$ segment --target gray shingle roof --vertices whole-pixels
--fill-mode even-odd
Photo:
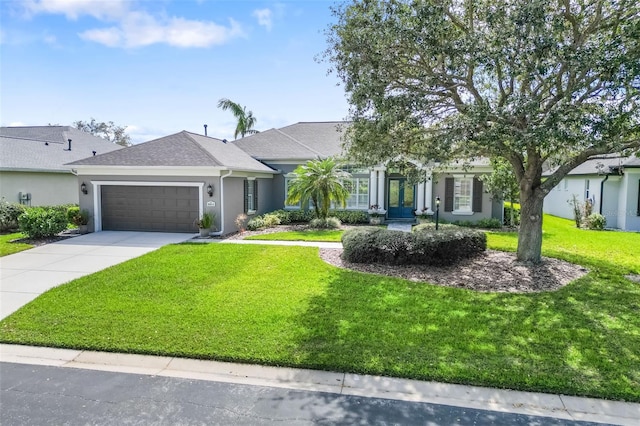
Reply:
[[[278,129],[272,129],[249,136],[232,142],[253,157],[263,161],[291,159],[296,160],[310,160],[318,157],[325,158],[331,156],[340,156],[342,152],[342,137],[348,122],[301,122]]]
[[[0,127],[0,170],[40,171],[52,171],[59,172],[70,171],[70,167],[64,164],[92,156],[94,151],[100,154],[119,150],[123,147],[69,126],[31,126],[29,127]],[[68,150],[68,139],[72,139],[71,151]]]
[[[213,167],[248,171],[269,172],[274,172],[274,170],[257,161],[236,146],[215,138],[199,135],[185,131],[143,143],[131,146],[121,150],[73,162],[71,166],[131,166],[140,167],[181,166],[185,167],[194,166]]]
[[[567,174],[572,175],[585,175],[604,174],[611,173],[613,169],[623,167],[640,167],[640,159],[634,156],[626,157],[621,156],[618,154],[608,154],[593,157],[576,167]],[[554,168],[543,174],[545,175],[551,175],[557,168]]]

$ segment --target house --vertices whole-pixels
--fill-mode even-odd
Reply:
[[[231,142],[185,131],[113,152],[73,162],[69,165],[76,170],[80,186],[83,182],[90,190],[80,198],[80,206],[89,210],[93,218],[93,229],[195,232],[194,221],[205,212],[216,213],[217,234],[226,234],[238,231],[234,220],[243,212],[250,216],[284,208],[299,209],[300,205],[287,205],[285,200],[296,166],[317,158],[340,157],[342,153],[342,138],[346,122],[303,122],[277,129],[271,129]],[[381,165],[367,169],[345,167],[353,175],[346,185],[350,192],[347,209],[368,210],[373,204],[385,209],[388,220],[413,220],[415,210],[435,210],[435,197],[441,197],[440,218],[448,220],[476,220],[493,217],[502,218],[502,203],[494,202],[483,189],[478,175],[492,171],[488,161],[480,160],[471,163],[470,168],[454,167],[439,169],[412,162],[425,176],[425,182],[412,184],[394,168]]]
[[[101,155],[73,162],[68,165],[76,170],[79,184],[87,187],[87,194],[80,195],[80,208],[88,210],[92,219],[89,225],[89,230],[130,230],[176,232],[194,232],[196,220],[206,212],[216,214],[215,224],[219,233],[236,231],[235,220],[238,214],[245,211],[249,214],[257,213],[258,200],[267,199],[273,191],[272,180],[276,171],[254,159],[236,146],[219,139],[183,131],[178,133]]]
[[[575,168],[545,197],[543,209],[545,213],[573,220],[573,208],[570,203],[574,197],[580,202],[588,200],[593,204],[593,212],[602,214],[607,220],[607,227],[630,231],[640,231],[640,158],[635,156],[625,157],[618,154],[611,154],[593,157]],[[551,171],[545,174],[551,175]]]
[[[79,192],[78,181],[71,168],[64,164],[90,156],[117,150],[123,147],[69,126],[34,126],[32,127],[0,127],[0,197],[10,202],[15,202],[33,206],[71,204],[77,204],[79,200]]]

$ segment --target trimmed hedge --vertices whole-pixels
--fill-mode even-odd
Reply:
[[[335,229],[340,228],[341,222],[338,218],[334,217],[327,217],[326,219],[316,218],[311,220],[310,225],[312,228],[321,229]]]
[[[347,261],[355,263],[378,263],[394,265],[401,265],[418,264],[440,266],[450,265],[460,260],[476,256],[486,250],[486,236],[483,232],[471,229],[453,228],[441,229],[437,231],[425,230],[409,233],[398,231],[392,231],[376,227],[363,227],[346,231],[342,236],[343,252],[343,258]]]
[[[63,208],[56,206],[54,207],[32,207],[27,209],[19,216],[18,221],[21,232],[25,233],[28,237],[33,238],[51,237],[67,229],[67,205]]]
[[[13,231],[18,229],[18,219],[21,214],[25,211],[25,206],[20,204],[15,203],[11,203],[2,198],[0,201],[0,231],[4,232],[9,231]]]

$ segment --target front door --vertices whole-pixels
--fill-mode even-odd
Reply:
[[[404,218],[413,218],[414,202],[414,185],[409,184],[406,178],[397,178],[393,177],[388,179],[388,218],[395,218],[399,219]]]

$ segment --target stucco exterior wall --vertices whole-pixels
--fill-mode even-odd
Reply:
[[[620,197],[620,209],[618,217],[618,223],[620,228],[630,231],[640,231],[640,216],[638,216],[638,203],[640,180],[640,169],[635,168],[633,169],[625,169],[625,173],[623,179],[623,192]]]
[[[71,173],[29,172],[0,171],[0,197],[4,198],[9,202],[19,203],[18,196],[19,192],[27,193],[31,193],[31,198],[30,205],[35,206],[43,206],[67,204],[77,204],[79,200],[79,186],[77,177]]]
[[[180,182],[198,184],[202,186],[202,195],[203,204],[201,207],[201,213],[207,212],[216,214],[215,225],[219,230],[221,217],[220,202],[221,198],[220,183],[220,178],[207,176],[195,177],[167,176],[115,176],[93,175],[83,175],[76,178],[75,186],[79,200],[80,209],[85,209],[89,211],[90,216],[89,231],[96,231],[96,217],[100,215],[95,211],[96,201],[99,209],[101,204],[100,193],[95,191],[101,187],[95,182],[109,182],[108,184],[116,185],[119,183],[151,183],[165,186],[171,186],[171,182]],[[80,192],[80,185],[82,182],[86,183],[88,192],[86,195]],[[210,183],[214,189],[213,197],[209,196],[206,189]]]
[[[435,175],[434,179],[431,203],[435,212],[436,201],[436,197],[440,196],[440,203],[439,218],[450,222],[459,221],[468,221],[475,222],[482,219],[492,218],[494,212],[498,213],[501,209],[496,209],[491,198],[490,194],[485,191],[483,183],[482,207],[482,211],[471,214],[461,214],[450,212],[445,212],[445,179],[448,177],[462,176],[464,173],[447,173]],[[477,177],[481,175],[477,174],[472,174],[468,173],[463,176],[470,177],[474,176]],[[502,220],[502,212],[495,218]]]
[[[575,194],[579,202],[584,203],[587,197],[593,201],[593,212],[599,212],[601,203],[601,186],[604,176],[592,175],[581,175],[579,176],[566,176],[545,198],[543,208],[544,213],[573,220],[573,208],[570,202]]]

